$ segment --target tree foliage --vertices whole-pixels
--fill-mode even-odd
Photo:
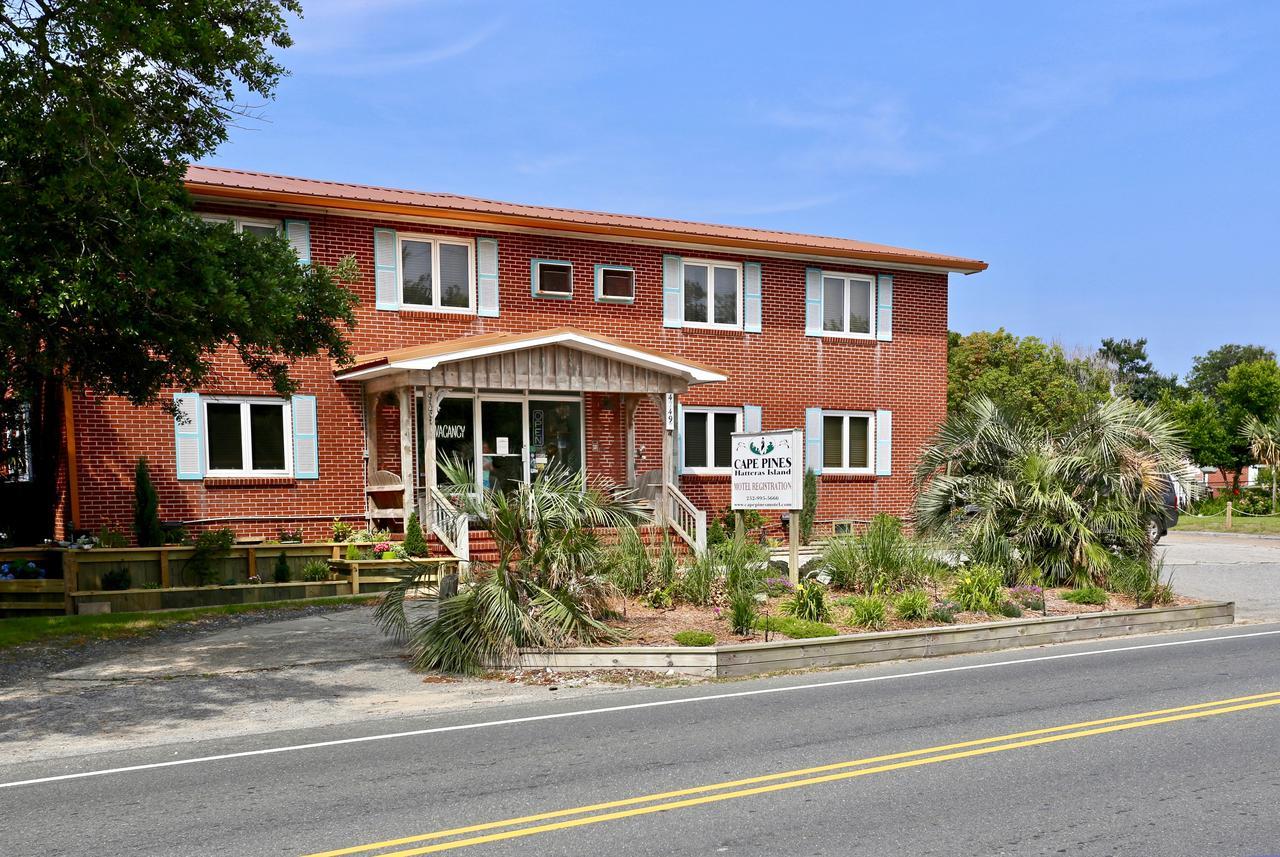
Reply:
[[[1143,338],[1137,340],[1104,338],[1098,351],[1099,358],[1109,367],[1114,379],[1113,389],[1116,394],[1150,405],[1157,403],[1166,392],[1177,388],[1177,375],[1164,375],[1156,371],[1147,354],[1147,340]]]
[[[1189,390],[1209,396],[1215,396],[1220,385],[1227,380],[1228,374],[1232,367],[1240,364],[1262,360],[1275,362],[1276,358],[1275,352],[1263,346],[1254,345],[1227,344],[1211,350],[1193,359],[1193,367],[1186,379],[1186,385]]]
[[[145,457],[140,457],[136,466],[135,475],[134,530],[136,540],[139,547],[150,547],[164,545],[164,531],[159,517],[158,506],[158,495],[150,476],[148,465]]]
[[[123,396],[135,404],[152,402],[165,387],[197,388],[210,371],[211,357],[220,346],[232,349],[253,373],[284,394],[292,391],[289,363],[319,353],[340,361],[348,359],[345,330],[353,321],[353,296],[342,284],[355,276],[353,262],[336,273],[319,266],[301,266],[283,239],[258,240],[196,219],[182,181],[187,163],[209,156],[227,138],[229,125],[253,114],[239,99],[269,100],[285,71],[274,53],[291,45],[285,15],[301,13],[297,0],[192,0],[178,7],[116,0],[88,3],[51,0],[5,0],[0,15],[0,260],[0,398],[31,404],[36,472],[49,483],[61,409],[57,400],[65,383]]]
[[[1047,344],[1035,337],[1020,338],[1002,329],[993,332],[981,331],[962,336],[954,332],[949,334],[948,406],[954,414],[968,401],[977,397],[988,397],[1013,419],[1047,427],[1062,427],[1070,424],[1093,405],[1107,398],[1109,385],[1105,372],[1091,361],[1069,358],[1059,345]]]

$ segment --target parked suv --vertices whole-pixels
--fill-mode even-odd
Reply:
[[[1147,522],[1147,536],[1151,544],[1155,545],[1163,536],[1167,535],[1169,528],[1176,526],[1178,522],[1180,513],[1187,499],[1183,490],[1176,480],[1167,475],[1162,478],[1162,508],[1150,517]]]

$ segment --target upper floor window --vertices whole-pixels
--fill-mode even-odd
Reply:
[[[871,450],[873,446],[873,414],[869,412],[837,412],[823,410],[822,415],[822,472],[872,473]]]
[[[597,264],[596,269],[596,299],[601,302],[622,303],[633,303],[635,298],[635,276],[634,269],[628,266],[605,264]]]
[[[874,294],[874,282],[872,276],[823,272],[822,276],[823,292],[823,333],[844,334],[857,337],[871,337],[873,332]]]
[[[209,214],[200,214],[201,219],[210,223],[232,223],[235,232],[259,236],[272,236],[281,234],[281,222],[276,220],[248,218]]]
[[[722,472],[732,468],[732,433],[742,429],[742,410],[738,408],[709,408],[687,407],[683,409],[683,468],[685,472]]]
[[[472,243],[464,240],[440,237],[400,235],[399,239],[401,307],[408,309],[425,309],[450,312],[471,312],[474,304],[474,264]]]
[[[741,328],[741,266],[736,264],[695,260],[682,260],[683,318],[685,325],[730,328]]]
[[[272,476],[289,475],[292,471],[291,416],[289,403],[281,399],[204,397],[207,474],[211,476]]]
[[[531,265],[531,276],[532,294],[536,297],[572,298],[573,290],[572,264],[568,262],[539,259],[533,259]]]

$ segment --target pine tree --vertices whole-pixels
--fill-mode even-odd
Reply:
[[[425,538],[416,512],[411,512],[406,527],[403,548],[407,555],[413,557],[424,557],[428,555],[428,546]]]
[[[291,571],[285,553],[280,553],[277,557],[273,571],[273,582],[278,583],[288,583],[291,579]]]

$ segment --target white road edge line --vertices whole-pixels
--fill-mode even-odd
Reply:
[[[26,786],[131,772],[206,763],[289,752],[518,724],[688,704],[884,681],[907,679],[943,674],[1168,647],[1220,642],[1280,634],[1278,630],[1272,630],[1102,649],[939,668],[887,675],[871,676],[772,688],[765,688],[580,710],[372,735],[142,764],[0,783],[0,789]]]

